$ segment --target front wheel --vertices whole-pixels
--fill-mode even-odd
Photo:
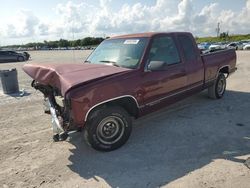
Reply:
[[[221,72],[218,76],[217,80],[216,81],[212,86],[208,88],[208,96],[213,99],[218,99],[222,98],[225,92],[226,88],[226,78],[224,74],[222,73]]]
[[[86,126],[84,132],[85,139],[88,144],[95,149],[101,151],[111,151],[119,148],[126,143],[131,133],[132,129],[132,123],[131,118],[127,112],[122,108],[118,106],[112,106],[108,107],[102,108],[96,111],[93,114],[88,121]]]

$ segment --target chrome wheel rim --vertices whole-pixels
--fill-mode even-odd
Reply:
[[[223,95],[226,85],[226,83],[224,79],[220,79],[218,82],[217,89],[217,91],[220,96]]]
[[[97,139],[104,144],[109,144],[107,145],[113,144],[120,140],[124,132],[125,127],[123,122],[122,119],[116,116],[110,116],[105,118],[98,124],[97,129]]]

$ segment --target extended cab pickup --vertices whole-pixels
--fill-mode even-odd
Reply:
[[[132,130],[132,117],[137,118],[197,93],[208,88],[208,95],[212,98],[217,99],[222,98],[226,88],[226,78],[236,70],[236,55],[235,50],[231,49],[218,51],[212,53],[202,54],[198,48],[192,34],[184,32],[174,32],[172,33],[147,33],[127,35],[110,38],[102,42],[90,55],[84,63],[80,64],[28,64],[24,65],[23,70],[34,79],[32,86],[43,93],[46,107],[45,112],[50,113],[52,117],[52,124],[54,132],[53,140],[57,141],[66,139],[69,131],[76,130],[84,128],[84,135],[87,142],[95,149],[105,151],[110,151],[118,148],[124,144],[128,139]]]

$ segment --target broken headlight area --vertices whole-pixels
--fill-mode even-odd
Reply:
[[[70,124],[71,120],[70,122],[69,111],[70,103],[68,100],[66,103],[64,97],[62,97],[59,90],[50,86],[41,84],[35,81],[32,82],[32,87],[33,87],[43,93],[44,97],[44,112],[51,115],[52,128],[53,130],[54,135],[53,137],[54,141],[65,140],[68,136],[68,132],[72,129]]]

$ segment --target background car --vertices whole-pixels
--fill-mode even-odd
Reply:
[[[227,45],[227,43],[225,42],[218,42],[213,44],[212,43],[209,47],[209,50],[217,50],[226,49]]]
[[[243,50],[250,50],[250,43],[249,43],[245,45],[244,44]]]
[[[206,42],[198,44],[198,48],[202,50],[208,50],[211,44],[212,43]]]
[[[242,50],[243,48],[243,44],[239,42],[232,42],[226,45],[228,46],[225,47],[229,48],[232,48],[236,50]]]
[[[222,49],[221,45],[218,43],[213,43],[215,44],[211,44],[209,47],[209,50],[217,50]]]
[[[17,61],[21,62],[29,59],[30,57],[30,56],[27,52],[23,53],[19,53],[14,51],[0,51],[0,62],[4,62]]]

